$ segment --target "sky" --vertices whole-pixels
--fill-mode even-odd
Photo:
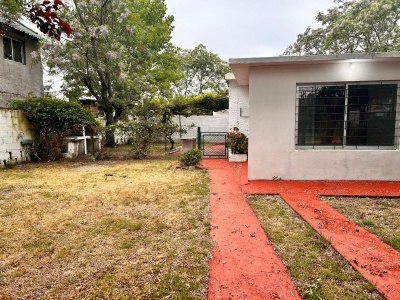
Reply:
[[[333,0],[165,0],[167,7],[167,13],[175,17],[174,28],[172,35],[172,42],[179,47],[186,49],[192,49],[199,44],[205,45],[208,51],[216,53],[224,60],[231,58],[262,57],[278,56],[282,54],[286,47],[295,42],[297,34],[303,33],[308,26],[315,28],[319,26],[314,17],[321,11],[325,12],[329,8],[334,7]]]

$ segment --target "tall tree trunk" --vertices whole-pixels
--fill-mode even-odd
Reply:
[[[106,118],[106,126],[113,125],[114,123],[114,115],[113,117],[114,111],[112,107],[113,106],[109,106],[105,108],[103,108]],[[108,127],[106,130],[106,146],[111,147],[115,147],[116,145],[115,138],[115,134],[114,130],[110,130]]]

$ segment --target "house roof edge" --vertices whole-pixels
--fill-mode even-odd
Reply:
[[[337,63],[349,61],[363,61],[367,60],[386,61],[400,61],[400,52],[372,52],[368,53],[356,53],[344,54],[322,55],[296,56],[259,57],[247,58],[233,58],[229,59],[229,65],[239,85],[249,85],[249,71],[251,67],[263,66],[286,65],[290,65],[301,64],[305,65],[310,64],[322,64]]]

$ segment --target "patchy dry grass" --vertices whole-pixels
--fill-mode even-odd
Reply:
[[[333,249],[328,242],[316,232],[303,220],[278,196],[250,196],[249,202],[278,254],[282,259],[290,274],[296,287],[303,299],[347,299],[351,300],[372,299],[383,299],[376,291],[374,286],[369,283],[357,272],[352,268],[350,264]]]
[[[365,197],[361,198],[351,197],[321,197],[321,199],[329,204],[344,215],[360,226],[372,233],[395,249],[400,252],[400,198],[371,198]]]
[[[11,170],[0,170],[0,299],[205,299],[210,248],[208,213],[208,174],[204,171],[173,170],[168,167],[175,162],[165,158],[161,160],[133,161],[102,161],[94,163],[65,163],[31,164]]]

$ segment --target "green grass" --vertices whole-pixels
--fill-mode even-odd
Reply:
[[[347,299],[351,300],[372,299],[383,299],[376,291],[373,285],[369,283],[357,272],[352,268],[350,264],[333,249],[327,240],[322,237],[316,232],[287,205],[279,196],[250,196],[248,200],[276,251],[281,258],[288,270],[299,293],[305,299]]]
[[[322,200],[326,202],[358,225],[364,228],[398,251],[400,251],[400,198],[378,198],[364,197],[360,198],[354,197],[322,197]]]

